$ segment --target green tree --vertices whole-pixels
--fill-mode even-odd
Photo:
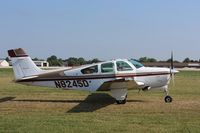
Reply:
[[[157,60],[153,58],[148,58],[148,62],[157,62]]]
[[[86,64],[86,62],[84,58],[81,57],[77,59],[77,64],[82,65]]]
[[[91,60],[91,63],[95,63],[102,62],[97,58],[95,58]]]
[[[167,60],[165,61],[167,62],[171,62],[171,58]]]
[[[77,66],[78,65],[77,61],[78,59],[74,57],[71,57],[67,59],[68,65],[69,66]]]
[[[148,61],[147,57],[141,57],[139,60],[139,62],[147,62]]]
[[[31,60],[35,61],[39,61],[40,60],[36,57]]]
[[[188,57],[184,59],[183,62],[184,63],[189,63],[190,61],[190,59]]]
[[[153,58],[143,57],[142,57],[138,60],[141,62],[157,62],[157,60]]]
[[[40,59],[36,57],[31,60],[36,61],[44,61],[44,59]]]
[[[58,58],[54,55],[52,55],[52,56],[47,58],[47,62],[48,61],[50,66],[61,66],[63,64],[62,59],[56,59]]]
[[[8,63],[10,61],[9,57],[6,57],[5,59]]]

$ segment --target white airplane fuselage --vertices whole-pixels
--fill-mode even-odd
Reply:
[[[26,79],[25,82],[21,81],[20,82],[20,83],[28,85],[40,86],[57,88],[68,89],[80,90],[95,91],[106,91],[111,89],[100,89],[103,83],[116,80],[121,80],[119,79],[125,78],[126,81],[134,81],[139,84],[137,85],[139,86],[132,85],[134,86],[129,86],[129,89],[136,89],[145,88],[145,87],[150,90],[163,87],[169,84],[170,76],[170,69],[166,68],[147,67],[143,67],[136,69],[133,65],[129,65],[134,69],[129,71],[123,72],[117,71],[117,68],[114,68],[114,73],[104,74],[100,72],[99,73],[91,74],[85,74],[85,75],[81,73],[81,70],[88,67],[96,65],[97,64],[91,64],[93,65],[79,67],[79,68],[63,70],[63,76],[58,78],[50,78],[48,79],[44,78],[32,80],[31,79],[28,83]],[[116,83],[118,88],[125,88],[124,81]],[[99,69],[101,65],[102,64],[106,62],[104,62],[102,63],[97,63]],[[50,74],[49,73],[49,71],[47,71],[40,75]],[[111,62],[115,63],[120,60],[116,60]]]

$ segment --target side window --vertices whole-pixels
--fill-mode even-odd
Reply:
[[[81,70],[82,73],[85,74],[89,74],[98,73],[98,66],[96,65],[94,66],[92,66]]]
[[[126,71],[133,70],[131,66],[127,63],[123,61],[118,61],[116,62],[117,66],[117,70],[120,71]]]
[[[111,61],[110,63],[105,63],[101,65],[101,72],[104,73],[109,73],[114,72],[114,65]]]

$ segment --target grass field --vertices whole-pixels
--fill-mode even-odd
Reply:
[[[170,94],[173,98],[173,102],[169,104],[164,103],[164,93],[158,92],[143,92],[139,93],[136,91],[129,91],[128,96],[128,102],[124,105],[116,105],[114,99],[106,93],[96,93],[90,94],[89,92],[79,91],[68,91],[39,87],[26,86],[13,83],[13,74],[11,69],[0,69],[0,133],[15,132],[24,133],[22,132],[37,133],[48,133],[55,132],[59,133],[63,132],[72,133],[86,132],[84,133],[97,132],[101,133],[120,132],[143,132],[141,133],[150,132],[160,132],[158,133],[167,132],[179,132],[181,133],[200,132],[200,71],[193,72],[191,71],[183,71],[176,75],[176,79],[175,86],[170,90]]]

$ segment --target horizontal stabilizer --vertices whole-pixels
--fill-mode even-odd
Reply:
[[[20,80],[24,80],[36,78],[39,76],[28,76],[30,77],[25,77]]]

